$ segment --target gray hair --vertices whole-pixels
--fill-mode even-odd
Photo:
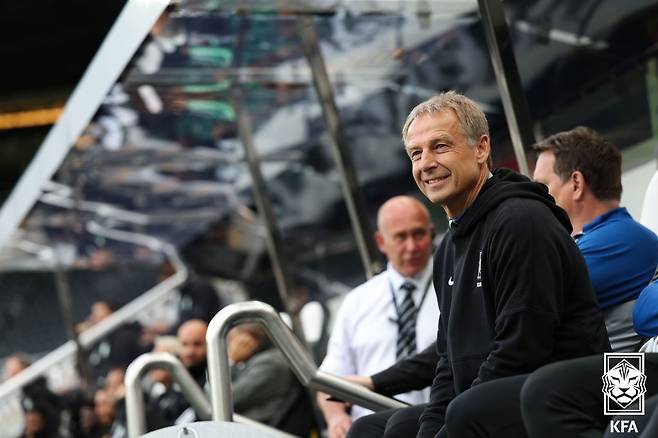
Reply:
[[[403,143],[406,145],[408,132],[410,126],[413,121],[422,115],[433,114],[449,110],[452,110],[456,116],[471,146],[475,145],[483,135],[489,136],[489,126],[485,115],[475,102],[465,96],[454,91],[448,91],[432,97],[414,107],[406,119],[402,132]]]

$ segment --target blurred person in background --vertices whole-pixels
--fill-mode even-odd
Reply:
[[[294,375],[279,350],[272,347],[262,325],[255,323],[245,323],[232,328],[228,335],[228,355],[231,362],[231,371],[234,411],[239,414],[297,436],[308,436],[313,426],[313,411],[309,395]]]
[[[114,418],[111,425],[110,434],[111,438],[121,438],[127,436],[127,419],[125,393],[126,394],[124,382],[126,369],[121,367],[110,369],[105,379],[105,385],[103,390],[107,392],[114,402]]]
[[[78,411],[75,416],[75,421],[72,425],[71,432],[71,436],[78,438],[107,438],[111,437],[112,429],[116,416],[115,400],[112,394],[108,391],[104,389],[100,389],[95,392],[91,398],[86,397],[80,401]]]
[[[205,389],[208,381],[207,376],[207,352],[205,339],[208,326],[205,321],[198,319],[191,319],[182,324],[178,330],[177,336],[180,346],[179,355],[181,361],[200,388]],[[196,421],[198,417],[192,408],[188,407],[176,420],[176,424],[186,423]],[[180,403],[189,406],[181,394],[181,399]]]
[[[182,324],[178,331],[178,340],[180,344],[180,348],[179,353],[181,361],[201,388],[204,388],[207,382],[207,351],[205,338],[208,326],[205,321],[198,319],[192,319]]]
[[[174,384],[172,376],[170,372],[161,368],[155,368],[148,371],[145,381],[146,385],[145,389],[146,395],[147,426],[149,431],[154,430],[174,424],[176,420],[185,410],[189,405],[182,395],[180,390]],[[161,336],[155,339],[155,344],[153,350],[154,353],[169,353],[175,356],[179,356],[180,344],[177,338],[173,336]]]
[[[143,339],[150,342],[160,335],[171,334],[175,334],[180,326],[187,321],[194,319],[202,320],[208,323],[224,305],[217,292],[209,280],[206,278],[197,274],[189,268],[188,278],[183,285],[178,288],[177,293],[171,298],[175,307],[175,322],[173,325],[163,324],[156,324],[145,328]],[[169,261],[165,261],[160,268],[160,283],[176,273],[174,265]]]
[[[322,371],[341,376],[350,375],[371,375],[393,364],[397,360],[410,356],[432,344],[436,338],[439,312],[431,276],[432,233],[433,229],[428,210],[421,202],[411,196],[396,196],[386,201],[378,210],[376,240],[379,249],[388,259],[387,269],[348,293],[338,312],[329,341],[326,355],[320,367]],[[359,406],[352,406],[350,411],[345,403],[329,400],[327,395],[319,392],[316,399],[326,421],[330,438],[343,438],[354,420],[371,412]],[[400,399],[413,405],[428,401],[428,390],[401,394]]]
[[[25,426],[21,438],[59,438],[60,436],[59,431],[50,427],[47,419],[50,414],[44,410],[42,406],[36,405],[28,405],[27,407],[24,400],[22,404],[24,412],[24,420]]]
[[[114,368],[126,368],[136,357],[150,349],[150,347],[140,344],[140,338],[142,327],[136,322],[123,324],[92,346],[89,351],[90,381],[92,388],[101,388],[105,386],[104,380],[108,372]],[[96,325],[111,315],[115,309],[113,304],[105,300],[101,300],[92,304],[90,313],[86,320],[76,326],[79,332]]]
[[[188,268],[188,278],[184,284],[179,288],[180,296],[180,300],[178,306],[178,326],[174,328],[174,331],[182,324],[188,320],[199,319],[208,323],[223,306],[217,292],[208,279],[195,273],[191,268]],[[161,281],[162,281],[175,273],[174,266],[169,262],[165,262],[161,268]]]
[[[22,388],[21,403],[25,418],[25,426],[24,437],[58,437],[64,406],[60,398],[49,389],[45,376],[40,376]],[[15,376],[31,365],[31,359],[24,353],[18,352],[6,359],[4,367],[4,374],[7,379]]]
[[[94,405],[93,412],[96,419],[96,424],[95,437],[108,437],[112,436],[112,428],[117,415],[116,406],[116,401],[113,395],[108,391],[104,389],[98,389],[94,395]]]

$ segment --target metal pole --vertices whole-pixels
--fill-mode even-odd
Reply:
[[[81,346],[78,333],[76,332],[73,314],[72,298],[70,286],[66,273],[63,269],[59,261],[59,256],[56,249],[51,249],[50,252],[52,259],[52,268],[54,273],[56,289],[61,312],[67,332],[68,338],[76,344],[77,348],[77,366],[80,379],[84,384],[83,386],[87,391],[89,387],[89,366],[87,353]]]
[[[146,426],[144,396],[141,384],[141,378],[148,369],[157,367],[165,369],[171,373],[174,380],[180,387],[184,396],[201,419],[210,419],[210,406],[203,392],[183,364],[172,355],[168,353],[148,353],[140,356],[129,365],[126,371],[124,379],[126,392],[125,396],[128,436],[132,438],[136,438],[146,433]]]
[[[535,142],[531,119],[522,86],[504,13],[502,4],[500,0],[478,0],[480,14],[484,28],[490,56],[498,85],[501,98],[515,155],[521,172],[526,175],[530,175],[524,147],[528,147]]]
[[[368,217],[364,199],[360,190],[358,181],[348,145],[343,134],[332,88],[323,58],[322,58],[312,17],[307,15],[298,15],[297,20],[297,28],[300,36],[303,49],[311,70],[313,80],[335,157],[337,166],[341,176],[341,185],[351,222],[357,245],[367,278],[372,277],[381,267],[378,261],[379,257],[373,238],[373,233]]]
[[[253,301],[233,304],[224,308],[211,320],[206,334],[208,373],[211,392],[212,414],[214,421],[232,421],[233,405],[226,336],[231,327],[240,322],[256,322],[261,323],[274,344],[287,360],[293,372],[304,386],[330,394],[373,410],[379,410],[408,406],[403,403],[373,392],[361,386],[335,376],[319,371],[311,358],[300,342],[291,332],[272,307],[264,303]]]
[[[282,262],[282,239],[278,229],[273,211],[267,192],[267,187],[261,169],[261,163],[252,136],[249,117],[243,105],[243,99],[242,92],[238,86],[234,86],[232,93],[233,104],[236,115],[238,133],[245,151],[246,158],[252,181],[252,189],[259,214],[266,229],[266,243],[279,295],[286,311],[291,317],[295,331],[301,339],[305,339],[300,321],[297,315],[291,311],[289,299],[293,284]]]

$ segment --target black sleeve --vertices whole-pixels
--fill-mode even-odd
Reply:
[[[556,332],[564,294],[565,272],[564,260],[568,260],[570,256],[566,252],[570,237],[557,221],[540,213],[537,208],[532,208],[522,214],[507,208],[495,222],[494,231],[488,247],[486,276],[483,281],[489,282],[489,288],[493,293],[496,312],[492,350],[481,366],[473,385],[498,378],[530,372],[548,361],[554,349]]]
[[[421,352],[407,358],[398,361],[393,365],[386,369],[378,373],[371,376],[374,386],[376,392],[385,395],[390,396],[415,390],[421,390],[431,385],[433,380],[438,358],[436,350],[436,343],[434,343]]]
[[[434,379],[431,387],[429,403],[420,418],[420,428],[419,437],[434,436],[444,424],[445,414],[448,405],[455,396],[453,377],[450,363],[447,357],[446,348],[446,342],[445,338],[442,334],[444,331],[441,323],[442,316],[441,314],[439,324],[440,328],[437,337],[436,351],[438,359],[436,367]]]

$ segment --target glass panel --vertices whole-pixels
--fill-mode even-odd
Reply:
[[[655,146],[648,146],[657,135],[652,114],[655,114],[655,66],[657,53],[655,42],[655,24],[658,8],[653,1],[620,2],[604,1],[553,4],[549,2],[513,2],[507,10],[510,26],[513,31],[517,59],[538,134],[548,135],[580,125],[590,126],[615,143],[624,152],[624,165],[626,170],[655,157]]]
[[[146,267],[155,277],[163,257],[139,245],[102,238],[87,231],[89,222],[157,237],[175,245],[197,272],[241,284],[247,295],[283,308],[277,293],[263,236],[265,231],[259,223],[243,149],[238,133],[232,91],[239,86],[258,152],[282,242],[281,255],[294,287],[287,307],[296,310],[305,302],[342,293],[365,279],[344,199],[330,138],[298,32],[297,14],[311,14],[333,90],[343,130],[374,229],[376,209],[387,197],[406,192],[418,196],[400,140],[400,129],[410,108],[440,90],[456,89],[479,101],[490,117],[497,164],[515,165],[475,1],[408,2],[400,1],[308,2],[256,1],[252,2],[182,1],[167,9],[109,94],[24,223],[23,238],[60,248],[67,269],[82,269],[100,274],[119,267]],[[441,231],[445,225],[445,216],[440,208],[431,208]],[[90,279],[90,289],[100,288]]]

